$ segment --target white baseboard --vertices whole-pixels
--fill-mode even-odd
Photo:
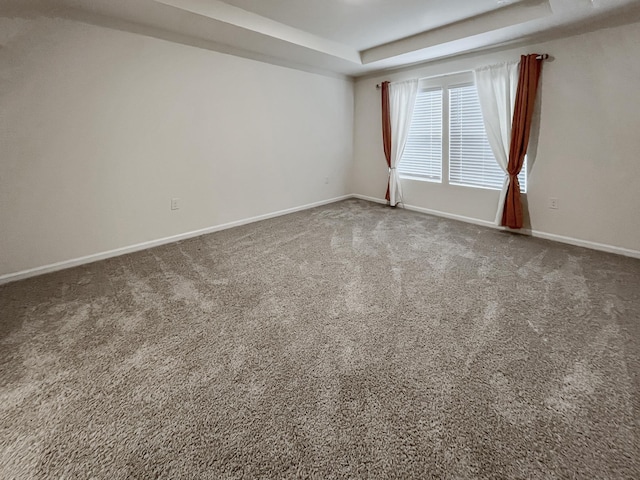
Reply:
[[[48,273],[94,262],[155,247],[239,226],[272,218],[333,203],[353,197],[351,194],[309,204],[244,219],[172,236],[141,243],[112,250],[50,264],[0,276],[0,285]]]
[[[351,198],[359,199],[385,205],[389,202],[385,200],[358,194],[351,194],[296,207],[261,215],[185,233],[94,254],[0,276],[0,285],[39,275],[90,263],[187,239],[243,225],[276,217],[325,205]],[[523,229],[519,231],[506,229],[488,221],[425,208],[412,205],[405,205],[401,208],[413,211],[501,230],[508,230],[512,232],[572,245],[640,259],[640,251],[564,236],[533,230]]]
[[[534,237],[551,240],[558,242],[605,252],[612,253],[629,257],[640,259],[640,251],[585,240],[569,237],[533,230],[528,233]]]
[[[381,204],[386,205],[388,204],[387,200],[358,194],[352,194],[351,197],[354,198],[367,201]]]
[[[572,245],[640,259],[640,251],[574,238],[530,229],[512,230],[497,225],[493,222],[449,213],[417,206],[404,204],[401,208],[409,210],[473,224],[514,233],[526,235]],[[386,200],[381,199],[358,194],[354,194],[350,197],[382,204],[388,204]]]
[[[539,238],[591,249],[640,259],[640,251],[601,243],[584,240],[530,229],[512,230],[497,225],[493,222],[449,213],[425,208],[412,205],[404,205],[402,208],[409,210],[464,222],[486,227]],[[371,197],[360,195],[353,195],[353,197],[378,203],[386,204],[386,201]]]
[[[492,222],[474,218],[439,211],[416,206],[410,205],[404,205],[402,208],[409,210],[441,217],[455,220],[473,224],[481,226],[494,228],[498,229],[501,228]]]

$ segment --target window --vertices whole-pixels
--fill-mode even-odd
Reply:
[[[505,175],[497,163],[487,138],[476,88],[473,84],[449,87],[449,184],[502,189]],[[526,162],[518,176],[522,192],[526,191]]]
[[[425,179],[440,182],[442,178],[442,105],[443,89],[437,89],[420,91],[417,96],[411,125],[404,152],[401,161],[398,166],[398,171],[401,175],[410,177],[414,176]]]
[[[450,184],[484,188],[501,189],[504,181],[504,174],[495,159],[486,135],[476,88],[473,83],[472,73],[424,80],[418,94],[406,147],[398,167],[398,171],[401,177],[440,182],[444,180]],[[525,163],[519,175],[521,191],[526,192],[526,174],[527,166],[525,157]],[[442,94],[446,89],[447,95]]]

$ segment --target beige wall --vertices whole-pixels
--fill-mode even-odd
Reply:
[[[531,227],[538,231],[640,251],[640,96],[635,94],[640,74],[640,26],[636,24],[605,30],[522,49],[459,58],[357,81],[354,92],[352,81],[303,72],[130,33],[63,19],[0,17],[0,276],[274,212],[352,193],[382,198],[387,181],[380,136],[380,105],[376,82],[464,71],[534,51],[551,53],[556,60],[545,63],[542,83],[539,139],[529,178],[528,201]],[[498,192],[404,180],[405,197],[407,204],[482,221],[493,220]],[[558,197],[560,209],[548,209],[548,197]],[[181,199],[181,210],[170,211],[170,199]]]
[[[468,70],[475,67],[517,58],[522,53],[550,53],[555,59],[545,63],[542,77],[539,140],[534,142],[527,197],[531,228],[536,231],[640,251],[640,97],[637,93],[640,76],[640,24],[632,24],[532,46],[528,48],[458,58],[430,65],[359,80],[355,87],[356,109],[354,153],[355,157],[351,189],[358,194],[379,198],[384,196],[386,185],[386,167],[382,150],[380,127],[380,100],[375,85],[383,80],[396,81],[409,78],[420,78]],[[482,221],[494,221],[498,191],[443,185],[403,179],[404,196],[407,204]],[[548,209],[549,197],[559,198],[559,210]]]
[[[353,124],[353,81],[321,76],[112,29],[67,20],[47,18],[0,18],[0,276],[16,272],[337,197],[348,193],[347,179],[352,158]],[[181,199],[181,209],[171,212],[169,203],[174,196]]]

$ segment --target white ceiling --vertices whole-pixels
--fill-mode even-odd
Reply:
[[[113,26],[259,60],[314,71],[355,76],[418,62],[425,62],[473,51],[525,41],[542,41],[553,36],[573,34],[622,22],[640,21],[640,0],[224,0],[0,0],[0,14],[16,14],[16,9],[38,6],[49,14],[67,16],[108,26]]]
[[[501,7],[496,0],[326,0],[322,1],[304,0],[222,0],[226,3],[260,15],[276,21],[349,46],[359,51],[387,43],[490,11]],[[513,4],[522,0],[513,0]]]

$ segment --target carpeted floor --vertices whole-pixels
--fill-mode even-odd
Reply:
[[[0,479],[248,478],[635,479],[640,478],[640,261],[465,224],[355,200],[347,201],[0,287]]]

